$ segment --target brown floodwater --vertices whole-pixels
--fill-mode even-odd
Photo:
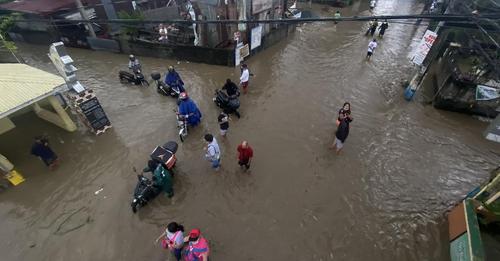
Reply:
[[[370,62],[363,61],[369,39],[363,35],[367,23],[315,23],[300,26],[289,38],[249,59],[248,64],[255,76],[251,80],[249,94],[241,96],[241,119],[232,118],[227,139],[218,137],[217,115],[219,111],[211,99],[214,91],[229,77],[237,81],[239,69],[163,59],[140,57],[146,75],[156,70],[164,73],[168,65],[174,65],[183,78],[190,96],[197,102],[204,116],[201,125],[191,131],[186,142],[179,145],[175,193],[172,199],[160,196],[136,214],[131,213],[130,201],[137,178],[131,168],[143,168],[153,147],[169,140],[178,141],[173,99],[158,95],[154,87],[144,88],[120,84],[116,74],[127,65],[127,55],[68,48],[78,68],[78,77],[84,85],[95,90],[113,125],[112,130],[97,138],[81,126],[76,133],[67,133],[29,113],[13,119],[18,127],[0,136],[0,151],[12,161],[27,179],[22,185],[0,192],[0,251],[3,260],[172,260],[171,256],[152,242],[170,221],[181,222],[187,229],[200,228],[210,243],[212,260],[449,260],[445,211],[489,176],[489,171],[499,164],[500,146],[484,139],[481,133],[488,124],[466,115],[436,110],[432,106],[417,102],[405,102],[400,82],[410,79],[413,68],[407,58],[426,28],[392,22]],[[337,155],[327,148],[333,141],[336,113],[345,100],[351,102],[354,120],[342,155]],[[51,172],[29,153],[32,136],[46,134],[61,159],[61,167]],[[216,174],[204,159],[202,135],[208,132],[216,134],[222,149],[222,170]],[[411,0],[380,0],[374,14],[417,14],[423,5]],[[46,55],[48,46],[20,45],[20,54],[29,64],[48,71],[56,72]],[[236,147],[242,139],[248,140],[255,152],[251,172],[240,172],[236,158]],[[341,10],[344,15],[368,15],[367,3],[356,2],[353,6]],[[322,6],[312,5],[323,16],[330,14]]]

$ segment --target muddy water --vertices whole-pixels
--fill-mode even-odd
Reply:
[[[340,23],[335,27],[328,23],[302,25],[290,38],[247,61],[256,76],[251,80],[250,93],[242,97],[241,119],[233,119],[227,139],[218,138],[223,152],[221,172],[215,174],[203,158],[203,133],[218,133],[216,118],[218,110],[211,100],[214,89],[221,86],[227,77],[237,80],[238,70],[232,68],[140,57],[146,73],[165,70],[168,65],[175,65],[185,81],[190,95],[197,101],[204,115],[202,124],[190,133],[186,142],[180,145],[174,199],[159,197],[135,215],[128,206],[136,180],[132,167],[142,168],[152,147],[170,140],[177,140],[174,115],[175,101],[158,95],[153,88],[140,88],[119,84],[116,73],[128,63],[125,55],[68,49],[76,63],[81,82],[96,91],[114,127],[111,132],[96,138],[81,127],[77,133],[67,133],[28,114],[15,118],[16,129],[0,136],[0,149],[28,179],[23,185],[0,193],[0,248],[3,260],[165,260],[171,257],[152,242],[172,219],[182,223],[189,229],[198,226],[210,241],[213,260],[448,260],[447,229],[443,212],[488,177],[488,173],[499,161],[500,147],[484,140],[480,134],[487,125],[468,116],[440,111],[416,102],[408,103],[402,99],[401,81],[408,79],[412,68],[406,56],[422,34],[422,28],[392,23],[370,63],[363,61],[369,39],[363,35],[366,23]],[[337,156],[328,149],[334,134],[336,112],[344,101],[352,102],[354,121],[342,155]],[[47,134],[62,160],[61,167],[52,173],[28,154],[32,136]],[[380,0],[375,14],[400,14],[417,12],[423,5],[404,0]],[[237,166],[235,148],[242,139],[248,140],[256,152],[250,173],[242,173]],[[50,71],[54,70],[45,55],[46,47],[22,45],[20,51],[29,64]],[[342,10],[343,15],[368,14],[366,3],[356,2],[352,7]],[[322,16],[329,14],[318,6],[313,6]]]

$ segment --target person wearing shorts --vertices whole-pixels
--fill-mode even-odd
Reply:
[[[252,159],[253,155],[253,150],[250,146],[247,141],[243,141],[237,148],[238,156],[238,164],[242,167],[244,166],[246,169],[247,171],[250,167],[251,159]]]
[[[223,112],[221,112],[218,117],[218,121],[220,129],[220,133],[222,137],[226,137],[227,132],[229,128],[229,116]]]
[[[241,70],[240,83],[242,87],[244,95],[245,93],[246,95],[247,91],[250,74],[248,67],[246,64],[242,64]]]
[[[378,45],[376,39],[374,39],[369,43],[368,48],[366,59],[369,60],[370,60],[370,59],[373,54],[373,53],[377,46]]]
[[[339,154],[343,147],[346,139],[347,139],[349,132],[349,121],[345,114],[341,114],[339,115],[340,119],[340,123],[335,134],[335,140],[331,147],[332,149],[334,148],[336,149],[336,153]]]

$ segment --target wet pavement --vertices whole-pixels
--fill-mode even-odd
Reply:
[[[170,199],[161,196],[134,215],[129,207],[136,178],[132,168],[142,169],[153,147],[169,140],[178,140],[174,112],[175,100],[157,94],[153,87],[143,88],[119,84],[118,71],[126,66],[128,56],[77,49],[68,49],[79,70],[78,75],[83,84],[95,90],[113,125],[113,130],[98,138],[87,132],[82,125],[76,133],[68,133],[40,120],[30,113],[14,119],[18,128],[0,136],[0,151],[14,163],[27,179],[23,185],[0,192],[0,249],[3,260],[164,260],[173,258],[153,242],[168,222],[175,220],[190,229],[198,226],[209,241],[212,249],[211,260],[448,260],[447,226],[443,213],[486,178],[500,160],[499,145],[486,141],[481,135],[487,124],[466,115],[441,111],[417,102],[407,103],[402,97],[401,82],[410,78],[412,67],[407,57],[423,33],[423,27],[392,23],[370,62],[364,61],[369,40],[364,34],[366,23],[317,23],[300,26],[288,39],[250,59],[248,63],[255,76],[251,79],[250,93],[241,97],[241,120],[233,117],[227,139],[218,137],[217,108],[210,98],[229,76],[236,82],[239,75],[238,69],[225,67],[140,57],[146,74],[156,71],[164,72],[168,65],[175,65],[185,82],[190,95],[198,104],[204,115],[202,125],[193,130],[179,148],[174,198]],[[351,101],[354,120],[343,153],[339,156],[327,148],[333,140],[336,112],[344,101]],[[63,164],[51,173],[36,159],[29,155],[32,136],[47,134]],[[222,149],[222,170],[215,174],[203,157],[203,136],[207,131],[216,134]],[[409,0],[380,0],[374,14],[399,14],[416,13],[423,5]],[[20,45],[20,53],[28,63],[42,69],[56,72],[46,56],[47,46]],[[236,146],[243,139],[248,140],[256,153],[250,172],[242,173],[236,163]],[[343,15],[368,15],[367,3],[357,3],[341,11]],[[324,7],[313,6],[323,16],[328,14]]]

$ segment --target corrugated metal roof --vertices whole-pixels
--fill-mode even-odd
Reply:
[[[65,83],[64,79],[61,77],[24,64],[0,64],[0,119],[39,100],[50,95],[60,88],[59,87]]]

